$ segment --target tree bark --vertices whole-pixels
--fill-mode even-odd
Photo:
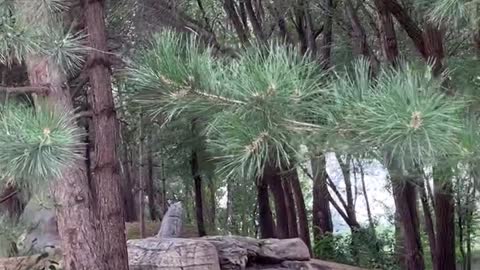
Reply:
[[[384,55],[386,59],[391,65],[395,67],[399,53],[396,35],[392,17],[391,16],[386,3],[387,0],[374,0],[375,4],[379,18],[380,32],[382,44]]]
[[[277,237],[281,239],[285,239],[289,237],[288,216],[288,210],[285,196],[285,192],[282,186],[282,180],[279,174],[279,169],[274,166],[270,164],[264,166],[271,166],[270,170],[272,171],[271,177],[268,177],[268,185],[272,194],[275,208],[276,219],[277,229]]]
[[[259,220],[260,232],[261,238],[277,238],[276,227],[273,218],[270,203],[268,188],[268,182],[271,180],[267,179],[274,177],[274,172],[271,167],[272,166],[265,165],[264,171],[261,178],[259,178],[256,186],[257,190],[257,200],[259,212]]]
[[[327,181],[327,177],[325,169],[326,165],[325,157],[322,154],[322,156],[312,159],[311,164],[312,165],[313,181],[313,233],[315,241],[320,240],[325,234],[333,233],[333,227],[332,218],[329,205],[330,195],[328,190]]]
[[[406,270],[421,270],[425,269],[423,257],[423,253],[418,225],[419,226],[416,199],[416,193],[415,186],[402,175],[397,173],[395,168],[389,170],[391,175],[392,183],[392,187],[396,209],[397,209],[402,227],[402,229],[404,240],[405,262]]]
[[[109,59],[105,53],[108,49],[107,45],[105,21],[104,1],[91,1],[85,0],[84,4],[89,46],[96,50],[91,50],[88,60],[88,68],[91,88],[89,92],[93,115],[93,123],[95,134],[94,143],[95,149],[92,171],[97,193],[96,197],[99,210],[101,227],[103,231],[103,244],[104,258],[108,263],[110,268],[120,270],[128,270],[128,263],[125,230],[125,220],[123,211],[119,206],[122,202],[120,187],[119,167],[116,148],[117,144],[117,134],[116,115],[112,92]]]
[[[149,149],[147,155],[147,176],[146,191],[148,198],[148,206],[150,214],[150,217],[153,221],[158,219],[158,215],[157,210],[155,205],[156,197],[156,192],[154,183],[153,158],[153,153],[151,149]],[[151,140],[148,140],[148,143],[151,143]]]
[[[332,64],[331,53],[332,49],[333,39],[333,16],[335,8],[334,4],[334,0],[324,0],[324,8],[326,13],[323,32],[323,37],[320,41],[320,50],[322,65],[323,69],[326,70],[330,68]]]
[[[309,249],[311,255],[312,254],[312,250],[308,220],[307,212],[304,198],[299,179],[296,169],[291,173],[291,183],[294,195],[295,201],[298,217],[298,230],[300,238],[304,241]]]
[[[288,234],[288,238],[296,238],[299,236],[297,222],[297,212],[295,206],[295,201],[293,192],[291,184],[291,176],[292,178],[291,172],[288,172],[287,174],[283,176],[281,181],[284,192],[285,200],[287,208],[288,224],[289,231]]]
[[[202,179],[200,175],[199,168],[197,153],[196,150],[192,151],[191,164],[191,170],[194,182],[195,198],[195,209],[197,225],[198,232],[200,237],[205,236],[206,232],[204,220],[203,205]]]
[[[426,190],[426,186],[429,183],[422,178],[422,185],[418,188],[420,188],[420,196],[425,222],[424,227],[425,225],[425,231],[428,237],[429,244],[432,262],[433,264],[433,269],[436,269],[436,261],[437,263],[436,254],[436,247],[435,230],[433,222],[431,209],[428,198]]]
[[[442,270],[455,269],[456,265],[455,246],[455,210],[453,194],[452,174],[449,172],[439,168],[434,168],[434,188],[436,236],[436,270]]]

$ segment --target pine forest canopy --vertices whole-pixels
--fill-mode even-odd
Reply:
[[[19,230],[31,230],[20,217],[26,204],[42,194],[52,198],[67,269],[128,270],[124,221],[139,221],[141,238],[146,236],[145,218],[160,220],[171,202],[184,201],[186,223],[195,223],[198,236],[215,233],[236,234],[264,238],[301,238],[314,257],[376,269],[451,270],[460,262],[462,270],[472,270],[473,253],[478,249],[478,207],[480,136],[479,100],[480,78],[480,0],[321,0],[269,0],[117,0],[0,0],[0,255],[19,255]],[[396,204],[390,227],[383,232],[372,213],[365,167],[377,161],[387,173],[386,191]],[[332,210],[338,213],[350,229],[350,236],[333,234]],[[342,185],[328,173],[327,153],[339,162]],[[359,196],[364,199],[369,224],[359,222],[356,209]]]

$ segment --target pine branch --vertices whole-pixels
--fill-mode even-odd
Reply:
[[[1,204],[7,201],[17,194],[18,194],[18,190],[16,190],[14,191],[8,195],[3,198],[0,199],[0,204]]]
[[[0,92],[7,92],[7,94],[15,93],[20,94],[30,94],[28,93],[43,95],[48,95],[49,90],[51,89],[47,86],[37,86],[39,87],[33,86],[23,86],[19,87],[0,87]]]

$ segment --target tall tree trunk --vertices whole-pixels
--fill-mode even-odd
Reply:
[[[284,190],[282,186],[282,180],[279,174],[279,169],[273,165],[264,165],[267,166],[272,166],[271,171],[274,173],[267,179],[269,180],[268,185],[272,194],[274,202],[276,218],[277,230],[277,237],[281,239],[285,239],[289,237],[288,216],[288,210]]]
[[[334,0],[323,0],[323,4],[326,15],[325,14],[325,19],[323,33],[323,37],[320,42],[320,50],[322,65],[323,69],[326,70],[330,68],[332,64],[331,54],[333,41],[333,16],[335,8],[334,4]]]
[[[216,231],[216,187],[214,177],[212,176],[213,177],[209,177],[208,188],[209,186],[210,204],[210,217],[209,224],[212,229],[212,233]]]
[[[138,128],[139,132],[138,155],[138,192],[137,197],[138,195],[139,218],[140,234],[141,238],[146,238],[145,217],[145,193],[144,195],[145,187],[145,172],[144,168],[145,160],[145,155],[144,151],[145,139],[143,129],[143,115],[141,112],[139,118],[140,119]]]
[[[312,159],[311,163],[313,176],[313,221],[313,233],[315,241],[320,240],[325,234],[333,233],[333,227],[332,218],[329,205],[330,195],[328,189],[327,183],[326,166],[325,156],[322,156]]]
[[[429,185],[427,179],[421,179],[420,192],[420,196],[425,222],[425,231],[428,237],[429,244],[432,262],[433,264],[433,269],[436,269],[436,261],[437,263],[436,254],[436,247],[435,230],[432,217],[432,213],[428,198],[426,185]]]
[[[291,172],[288,172],[287,174],[283,176],[281,181],[284,192],[285,200],[287,208],[288,224],[289,231],[288,234],[288,238],[296,238],[300,235],[298,234],[297,217],[297,212],[295,206],[295,202],[292,188],[291,183]]]
[[[80,160],[64,170],[61,178],[57,179],[54,188],[54,195],[56,203],[56,207],[58,227],[64,256],[64,265],[67,270],[103,270],[109,269],[103,259],[102,238],[102,232],[97,230],[99,223],[95,212],[96,204],[93,198],[87,175],[86,163]],[[64,88],[66,80],[65,76],[60,68],[45,58],[33,56],[29,56],[27,60],[27,65],[30,82],[32,86],[50,85],[50,92],[48,98],[49,103],[73,112],[73,105],[68,88]]]
[[[397,174],[397,169],[389,169],[392,181],[392,187],[396,209],[397,209],[402,227],[404,242],[405,260],[406,270],[421,270],[425,269],[423,257],[423,253],[418,225],[419,226],[416,199],[416,193],[415,186],[410,181],[406,181],[405,175]]]
[[[200,175],[197,153],[194,149],[191,158],[191,171],[193,178],[194,182],[195,200],[195,209],[197,225],[198,232],[200,237],[205,236],[206,234],[204,219],[203,206],[202,183],[202,179]]]
[[[296,207],[298,216],[298,230],[300,238],[302,239],[309,249],[309,250],[312,255],[312,250],[311,243],[307,212],[304,198],[299,179],[296,169],[291,172],[291,183],[295,200]]]
[[[117,122],[111,84],[110,69],[110,60],[104,52],[108,52],[106,37],[104,5],[105,1],[93,1],[84,0],[85,18],[88,33],[89,46],[96,50],[91,50],[88,62],[90,84],[91,104],[93,112],[93,122],[95,133],[95,150],[92,171],[97,193],[96,199],[100,210],[100,220],[103,233],[104,253],[105,259],[108,263],[110,268],[118,270],[128,270],[128,263],[125,230],[125,220],[123,211],[120,207],[122,200],[120,185],[119,167],[116,148],[117,144]]]
[[[259,220],[260,232],[261,238],[277,238],[276,228],[273,218],[271,209],[268,188],[268,184],[271,180],[267,179],[274,177],[275,172],[272,167],[267,164],[264,169],[262,176],[258,180],[256,185],[257,191],[257,200],[259,212]]]
[[[121,181],[121,187],[123,195],[123,201],[125,217],[125,222],[131,222],[136,220],[137,216],[135,206],[135,200],[133,192],[133,186],[131,172],[131,165],[128,153],[129,153],[128,147],[128,143],[125,141],[123,133],[124,125],[120,123],[120,134],[122,149],[122,163],[123,181]]]
[[[157,220],[158,218],[157,210],[155,205],[156,197],[156,191],[154,183],[153,156],[153,152],[150,148],[147,153],[147,174],[146,193],[148,197],[148,206],[151,220]],[[150,139],[146,142],[147,146],[148,144],[152,143]],[[151,138],[151,136],[148,137]]]
[[[435,181],[434,186],[436,233],[436,257],[437,261],[436,264],[437,270],[442,270],[455,269],[456,265],[455,246],[455,211],[453,193],[452,174],[444,169],[434,168],[434,177]]]

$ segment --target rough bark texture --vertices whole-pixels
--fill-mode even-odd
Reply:
[[[257,190],[257,200],[259,212],[259,218],[260,234],[261,238],[272,238],[276,237],[276,231],[271,209],[270,204],[268,188],[268,178],[271,177],[271,173],[268,167],[265,167],[264,172],[262,176],[258,181],[256,186]]]
[[[455,249],[455,211],[453,193],[453,185],[451,181],[450,174],[443,174],[446,172],[440,172],[440,175],[436,174],[435,170],[439,168],[434,168],[434,180],[435,178],[434,189],[435,211],[436,252],[435,256],[437,260],[435,264],[437,270],[442,270],[455,269],[456,262]]]
[[[265,169],[269,171],[268,184],[270,190],[273,197],[275,209],[277,229],[277,237],[281,239],[288,238],[289,234],[288,219],[288,211],[285,196],[284,190],[282,186],[282,180],[278,169],[272,165],[268,164]]]
[[[315,240],[321,239],[325,234],[333,232],[333,227],[332,218],[330,210],[329,203],[330,195],[328,190],[327,183],[325,167],[325,157],[321,156],[312,160],[313,186],[313,234]]]
[[[331,54],[333,42],[333,16],[335,7],[334,4],[334,0],[323,0],[324,9],[326,14],[325,19],[322,39],[320,41],[320,52],[323,69],[327,70],[331,67],[332,63]]]
[[[87,175],[86,176],[87,169],[84,162],[80,160],[64,170],[62,177],[57,180],[54,190],[56,205],[59,232],[62,242],[62,248],[64,255],[64,264],[66,270],[85,270],[108,269],[102,258],[102,252],[100,248],[98,239],[102,235],[97,231],[98,225],[98,220],[92,208],[94,203]],[[73,105],[68,88],[64,89],[65,81],[65,76],[58,66],[41,57],[31,56],[27,60],[27,66],[30,82],[32,86],[50,85],[50,91],[47,99],[51,103],[62,109],[73,111]]]
[[[200,236],[205,236],[206,232],[204,220],[203,205],[203,196],[202,179],[200,175],[197,155],[196,151],[192,151],[191,166],[192,175],[194,180],[195,202],[195,207],[196,219],[198,231]]]
[[[312,255],[312,250],[311,243],[309,226],[307,212],[304,198],[299,179],[296,169],[291,176],[291,183],[294,195],[298,218],[298,227],[299,237],[302,239],[309,249]]]
[[[396,61],[399,55],[398,47],[397,42],[395,30],[392,17],[388,9],[386,2],[388,0],[374,0],[375,4],[378,14],[379,19],[380,31],[381,38],[384,55],[386,59],[390,64],[394,66],[396,65]]]
[[[298,237],[297,214],[293,192],[291,184],[291,178],[290,171],[289,173],[283,177],[282,178],[282,187],[284,191],[285,200],[287,208],[288,224],[289,231],[288,234],[288,238],[294,238]]]
[[[105,17],[104,9],[105,1],[101,0],[95,1],[84,0],[84,4],[89,46],[96,50],[91,50],[87,63],[91,88],[89,92],[89,98],[93,112],[94,144],[94,150],[92,174],[96,192],[95,197],[99,213],[100,224],[103,234],[103,248],[104,259],[111,269],[122,270],[128,269],[125,229],[125,221],[123,209],[117,206],[122,205],[122,198],[120,188],[119,164],[116,151],[117,135],[116,115],[111,86],[110,63],[106,53],[108,49],[106,40]]]
[[[405,181],[405,177],[397,175],[390,170],[392,181],[392,187],[396,209],[397,209],[402,227],[402,229],[404,240],[404,254],[406,270],[421,270],[425,269],[423,257],[423,253],[420,236],[419,229],[415,187],[410,181]]]

